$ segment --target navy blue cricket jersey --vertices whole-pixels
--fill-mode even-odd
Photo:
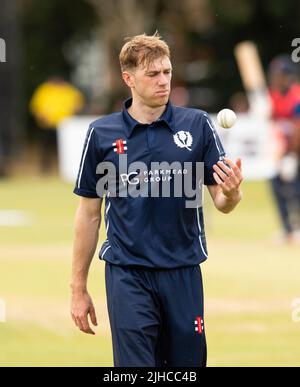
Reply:
[[[176,173],[182,173],[185,162],[204,164],[204,185],[215,185],[213,165],[218,162],[225,153],[218,137],[207,114],[201,110],[174,106],[169,101],[162,116],[151,124],[141,124],[131,117],[127,110],[133,99],[125,101],[123,111],[105,116],[90,124],[86,137],[74,193],[84,197],[95,198],[99,197],[97,182],[106,174],[97,172],[97,166],[105,161],[115,166],[117,188],[114,196],[110,192],[105,195],[105,219],[107,238],[100,249],[99,258],[111,263],[123,266],[136,266],[152,268],[174,268],[197,265],[207,259],[207,253],[202,206],[186,209],[186,197],[172,195],[172,189],[169,197],[161,196],[161,191],[155,196],[119,197],[120,186],[133,186],[141,176],[131,171],[124,175],[120,169],[120,158],[126,158],[128,165],[135,162],[143,162],[148,168],[148,172],[143,171],[145,181],[154,182],[164,178],[160,173],[165,173],[171,181]],[[154,171],[150,168],[153,162],[167,162],[171,165],[175,162],[183,167],[162,171]]]

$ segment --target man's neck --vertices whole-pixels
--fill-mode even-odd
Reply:
[[[133,99],[132,104],[128,109],[128,113],[137,121],[144,124],[149,124],[157,120],[163,113],[165,111],[166,105],[164,105],[157,107],[150,107],[143,104]]]

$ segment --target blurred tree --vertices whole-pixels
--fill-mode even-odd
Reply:
[[[21,37],[19,25],[20,19],[17,0],[1,0],[0,25],[0,37],[6,40],[6,63],[0,63],[0,118],[0,176],[5,175],[9,172],[9,166],[20,149],[22,143],[24,131],[24,127],[21,120],[20,113],[20,102],[21,98],[20,93],[20,70],[22,57],[21,52],[21,44],[20,39]]]
[[[174,63],[176,63],[174,75],[174,82],[180,83],[185,77],[184,73],[186,64],[190,59],[193,50],[188,39],[189,32],[194,29],[204,32],[206,28],[211,28],[213,23],[207,0],[174,0],[170,1],[162,0],[112,0],[108,2],[104,0],[87,0],[94,6],[102,26],[100,39],[104,41],[108,54],[108,60],[107,75],[109,79],[108,95],[109,103],[108,110],[118,106],[118,101],[124,98],[128,93],[121,79],[118,58],[119,53],[126,37],[144,33],[151,34],[158,30],[168,42],[171,46]]]
[[[215,54],[210,43],[216,28],[216,22],[211,10],[210,2],[207,0],[188,0],[184,1],[176,0],[170,1],[161,1],[161,11],[160,20],[161,30],[169,43],[170,43],[174,65],[174,69],[173,84],[186,87],[189,91],[189,105],[208,109],[215,104],[215,97],[211,88],[212,84],[205,84],[210,82]]]
[[[186,86],[190,91],[190,105],[211,111],[215,111],[227,104],[231,96],[242,89],[241,82],[233,55],[234,44],[245,39],[252,39],[257,43],[265,67],[272,57],[281,52],[289,52],[292,39],[298,36],[298,22],[300,15],[300,2],[293,0],[241,0],[237,2],[233,0],[78,0],[72,1],[66,0],[18,0],[22,3],[25,59],[24,63],[25,101],[27,102],[35,87],[51,74],[57,72],[68,78],[74,67],[65,54],[70,42],[76,42],[89,37],[96,27],[101,27],[97,38],[99,51],[107,56],[107,68],[105,72],[102,67],[100,76],[107,79],[107,89],[102,91],[107,95],[108,102],[104,111],[109,112],[129,93],[121,80],[118,59],[119,52],[125,37],[143,33],[153,34],[157,29],[170,45],[172,50],[174,67],[174,84]]]
[[[25,105],[23,108],[28,112],[28,104],[31,96],[35,88],[51,75],[60,75],[69,80],[73,64],[69,62],[65,54],[66,47],[72,40],[77,41],[89,38],[92,30],[99,23],[95,14],[91,6],[84,0],[47,0],[43,1],[35,0],[20,0],[22,12],[22,25],[24,37],[24,60],[23,77],[25,81],[24,100]],[[31,120],[28,127],[32,127],[34,124]]]
[[[120,68],[118,58],[120,50],[124,42],[124,38],[144,33],[154,33],[153,27],[155,18],[157,15],[157,8],[158,0],[112,0],[108,1],[104,0],[87,0],[95,9],[101,24],[101,37],[99,34],[99,39],[103,40],[107,49],[108,57],[108,67],[107,65],[108,75],[108,110],[113,109],[118,107],[118,102],[123,99],[126,94],[127,96],[127,91],[123,84],[121,77]]]

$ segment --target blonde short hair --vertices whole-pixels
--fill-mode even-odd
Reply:
[[[166,42],[162,40],[160,35],[156,32],[153,36],[149,36],[145,34],[135,36],[131,38],[126,42],[122,48],[119,57],[120,65],[122,71],[131,70],[136,68],[141,65],[145,67],[149,66],[153,61],[164,56],[170,57],[170,50]]]

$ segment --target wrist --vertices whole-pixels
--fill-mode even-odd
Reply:
[[[72,294],[79,294],[86,293],[87,291],[87,287],[85,282],[81,283],[75,282],[77,283],[71,282],[70,286]]]

